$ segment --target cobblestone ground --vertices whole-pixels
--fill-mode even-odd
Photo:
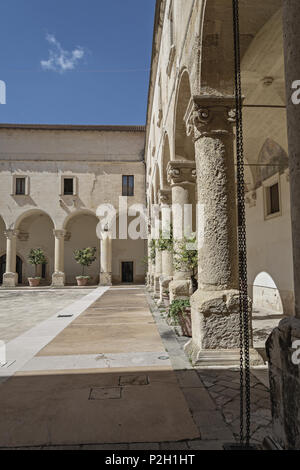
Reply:
[[[239,396],[240,392],[240,384],[239,371],[235,370],[208,370],[198,369],[197,372],[215,403],[218,410],[220,410],[224,420],[232,431],[236,440],[239,441],[240,425],[240,400]],[[251,441],[257,444],[261,444],[266,436],[271,435],[271,418],[269,390],[266,386],[262,384],[258,378],[251,374]]]

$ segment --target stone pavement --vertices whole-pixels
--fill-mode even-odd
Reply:
[[[5,290],[0,288],[0,340],[7,342],[27,331],[44,320],[50,317],[71,303],[85,296],[95,289],[89,289],[81,290],[76,288],[67,290],[59,289],[40,289],[36,290],[14,289]]]
[[[0,398],[4,412],[0,426],[0,445],[4,448],[64,449],[143,450],[206,450],[222,449],[225,442],[233,442],[238,432],[239,399],[238,371],[231,370],[193,369],[183,351],[183,346],[187,339],[177,336],[174,329],[167,324],[163,315],[148,295],[152,316],[149,310],[143,288],[111,288],[77,317],[22,367],[20,371],[0,386]],[[265,375],[265,371],[258,371],[252,376],[253,440],[259,444],[269,431],[270,421],[268,392],[258,375]]]

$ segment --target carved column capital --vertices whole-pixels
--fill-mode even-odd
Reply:
[[[162,205],[170,205],[172,202],[172,194],[171,189],[166,189],[164,190],[160,190],[158,194],[159,204]]]
[[[19,233],[19,230],[9,229],[8,229],[4,231],[4,234],[6,238],[11,240],[12,239],[17,237]]]
[[[55,238],[59,239],[63,239],[65,236],[67,232],[66,231],[66,230],[59,229],[55,229],[54,228],[53,233],[55,237]]]
[[[188,136],[193,135],[195,141],[202,137],[212,136],[216,136],[232,134],[232,129],[236,114],[235,109],[236,104],[234,96],[200,95],[198,96],[193,96],[190,101],[184,118],[186,126],[186,131]]]
[[[189,184],[195,184],[196,180],[196,169],[195,162],[175,160],[168,162],[167,171],[167,177],[168,181],[171,186],[181,186]]]

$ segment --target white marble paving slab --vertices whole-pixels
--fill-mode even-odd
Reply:
[[[37,356],[33,358],[24,365],[21,370],[24,371],[61,370],[109,368],[124,368],[134,366],[140,367],[159,366],[171,366],[171,363],[169,359],[161,359],[169,357],[166,351],[156,352],[143,352],[121,353],[109,353],[94,355],[75,355],[53,356]]]
[[[55,337],[62,331],[75,319],[108,290],[110,287],[98,287],[92,292],[61,310],[57,312],[53,316],[37,325],[29,330],[6,344],[6,365],[0,367],[0,377],[10,377],[16,372],[22,369],[26,363],[30,360]],[[58,318],[58,315],[66,315],[72,313],[72,317],[64,317]],[[0,384],[4,382],[2,380]],[[11,365],[7,367],[10,363]]]

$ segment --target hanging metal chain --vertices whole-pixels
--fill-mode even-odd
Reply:
[[[241,445],[249,446],[250,436],[250,409],[251,405],[250,400],[250,355],[249,310],[248,297],[247,264],[246,229],[245,204],[244,162],[243,141],[242,91],[241,81],[240,50],[239,2],[239,0],[232,0],[233,4],[234,49],[235,63],[235,86],[236,108],[236,132],[237,166],[237,192],[238,214],[238,238],[239,260],[239,278],[240,312],[240,441]]]

